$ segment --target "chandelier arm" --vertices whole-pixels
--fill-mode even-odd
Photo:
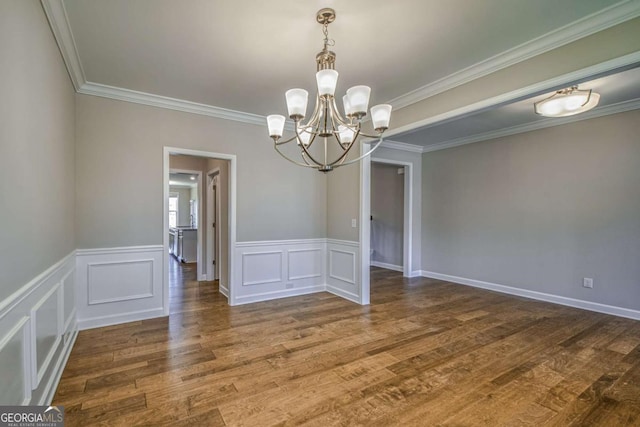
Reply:
[[[381,135],[380,138],[378,142],[369,151],[355,159],[349,161],[342,164],[340,165],[348,165],[357,162],[373,153],[381,144],[383,141],[383,139]]]
[[[323,164],[319,162],[310,154],[305,145],[305,144],[300,143],[300,145],[299,145],[302,149],[303,150],[303,154],[306,154],[312,162],[319,166],[322,166]],[[298,128],[296,126],[295,130],[296,132],[296,136],[299,136],[298,132]]]
[[[320,100],[319,96],[317,94],[316,96],[316,100],[314,108],[314,111],[311,117],[306,124],[300,123],[301,128],[302,127],[310,127],[308,126],[314,127],[319,122],[320,110],[319,106]]]
[[[334,166],[338,164],[342,165],[351,149],[354,145],[359,135],[359,130],[355,133],[354,138],[345,149],[345,147],[343,147],[344,152],[334,161],[329,165]]]
[[[321,167],[321,164],[313,158],[307,149],[308,147],[310,148],[313,143],[318,135],[314,132],[310,132],[312,137],[308,144],[304,144],[304,143],[300,137],[300,127],[296,126],[294,128],[295,136],[293,137],[298,139],[298,145],[304,150],[302,153],[303,161],[305,152],[309,158],[316,164]],[[305,163],[307,163],[305,159]]]
[[[361,135],[368,138],[377,139],[382,138],[382,133],[380,133],[377,135],[373,135],[367,134],[363,132],[361,132],[360,135]]]
[[[277,145],[274,145],[275,150],[279,153],[282,157],[290,162],[299,166],[305,167],[316,168],[316,166],[303,163],[299,162],[296,161],[291,159],[283,153],[280,150]]]
[[[336,104],[335,97],[332,100],[332,109],[335,115],[334,117],[337,119],[338,123],[353,129],[354,125],[354,124],[347,122],[341,115],[338,109]],[[359,122],[357,125],[359,128]]]
[[[278,146],[286,144],[292,141],[297,138],[297,135],[294,135],[294,136],[286,140],[282,141],[275,142],[275,145]]]

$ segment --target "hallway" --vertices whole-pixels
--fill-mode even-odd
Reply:
[[[213,282],[195,282],[193,268],[176,263],[170,272],[177,280],[171,290],[171,316],[80,332],[53,403],[65,406],[67,426],[105,425],[273,425],[285,422],[289,425],[433,425],[441,422],[457,425],[572,425],[632,425],[640,414],[640,322],[422,278],[404,280],[398,272],[371,268],[372,305],[360,306],[325,292],[229,308]]]

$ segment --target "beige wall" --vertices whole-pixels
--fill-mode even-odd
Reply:
[[[633,309],[640,309],[640,138],[640,110],[624,113],[434,152],[423,154],[423,270],[494,283]],[[594,278],[594,289],[582,288],[584,277]]]
[[[0,1],[0,50],[2,57],[0,72],[0,193],[1,202],[0,222],[3,226],[0,241],[0,302],[75,249],[74,219],[75,207],[74,186],[74,93],[68,74],[40,3],[40,1]]]
[[[265,132],[264,127],[79,94],[76,96],[77,108],[77,157],[78,201],[77,220],[78,248],[92,248],[155,244],[161,244],[163,231],[162,160],[164,146],[170,146],[237,155],[237,241],[319,238],[326,236],[326,179],[316,172],[288,164],[275,153]]]

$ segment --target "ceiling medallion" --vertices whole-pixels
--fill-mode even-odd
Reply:
[[[376,105],[370,108],[373,127],[377,135],[369,135],[361,131],[362,119],[367,115],[371,87],[359,85],[348,89],[342,99],[344,115],[338,110],[334,95],[337,83],[338,73],[335,69],[336,54],[328,49],[335,43],[328,35],[328,25],[336,19],[335,10],[325,7],[316,14],[317,22],[321,24],[324,37],[324,48],[316,55],[317,71],[316,75],[317,91],[314,110],[309,119],[305,122],[309,94],[306,90],[297,88],[288,90],[285,95],[289,117],[294,121],[294,134],[291,138],[282,140],[285,122],[285,117],[281,115],[268,115],[267,122],[270,136],[273,140],[275,150],[286,159],[300,166],[313,168],[326,173],[338,167],[354,163],[371,154],[382,143],[382,133],[388,129],[392,106],[387,104]],[[347,160],[348,155],[361,136],[378,139],[368,151],[354,159]],[[300,161],[292,159],[280,150],[282,146],[296,140],[300,155]]]

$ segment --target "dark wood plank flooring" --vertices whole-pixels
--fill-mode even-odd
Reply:
[[[171,316],[80,332],[54,399],[54,405],[65,405],[67,426],[201,425],[258,426],[282,425],[453,426],[611,426],[640,425],[640,322],[471,288],[423,278],[405,279],[398,273],[373,267],[371,277],[371,306],[362,307],[327,293],[322,293],[230,308],[214,282],[196,282],[194,267],[172,264]]]

